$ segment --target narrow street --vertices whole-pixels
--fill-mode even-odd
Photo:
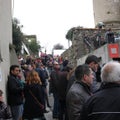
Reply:
[[[53,95],[49,95],[48,98],[49,96],[49,101],[52,108],[50,109],[48,108],[46,109],[50,111],[47,113],[45,113],[46,120],[53,120],[52,115],[53,103]]]

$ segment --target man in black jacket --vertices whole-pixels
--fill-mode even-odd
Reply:
[[[88,55],[85,61],[85,64],[88,64],[91,69],[92,69],[94,77],[93,82],[91,86],[92,93],[95,93],[99,88],[101,84],[101,82],[98,82],[97,78],[96,73],[97,72],[100,60],[100,56],[99,59],[97,56],[93,55]]]
[[[8,78],[7,86],[7,90],[8,96],[7,95],[8,99],[8,104],[10,105],[12,114],[13,120],[20,120],[21,117],[22,119],[23,109],[23,86],[21,84],[19,79],[18,78],[18,74],[19,76],[20,69],[18,65],[12,65],[10,68],[10,74]]]
[[[87,101],[83,107],[83,109],[81,113],[81,119],[78,120],[120,120],[120,63],[112,61],[104,65],[103,69],[102,67],[101,76],[102,82],[101,89],[97,92]]]
[[[91,95],[90,88],[91,83],[92,85],[93,77],[95,76],[93,76],[91,68],[87,65],[79,65],[75,70],[75,76],[76,80],[72,85],[67,94],[66,99],[67,111],[69,120],[78,120],[80,119],[80,115],[82,107],[85,102]]]

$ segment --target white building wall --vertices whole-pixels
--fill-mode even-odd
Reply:
[[[86,59],[88,55],[92,54],[97,56],[98,57],[102,57],[101,65],[102,64],[106,63],[111,60],[112,60],[109,56],[108,48],[108,44],[105,45],[94,51],[89,54],[88,54],[77,60],[77,65],[84,64]]]
[[[4,61],[0,61],[0,89],[2,89],[4,93],[5,97],[6,95],[6,85],[7,77],[9,73],[10,60],[9,47],[9,43],[12,43],[12,21],[11,6],[11,0],[0,0],[0,53],[3,60]]]

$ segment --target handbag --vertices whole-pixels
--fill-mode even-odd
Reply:
[[[44,109],[44,105],[41,103],[39,101],[34,95],[32,91],[30,89],[29,92],[32,96],[39,106],[42,111]]]

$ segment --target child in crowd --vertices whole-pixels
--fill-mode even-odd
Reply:
[[[0,90],[0,120],[9,119],[10,120],[12,117],[10,110],[6,104],[4,103],[3,98],[3,92],[4,91]]]

